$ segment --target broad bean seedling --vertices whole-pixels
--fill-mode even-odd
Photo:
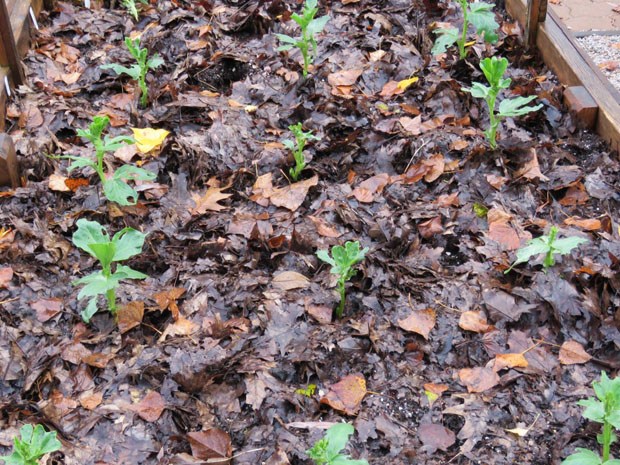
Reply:
[[[46,454],[60,450],[62,445],[56,436],[57,432],[46,432],[42,425],[36,425],[26,424],[20,428],[20,438],[14,436],[14,443],[11,455],[4,456],[0,456],[0,460],[4,461],[6,465],[37,465],[39,459]]]
[[[368,465],[367,460],[357,460],[351,459],[346,455],[340,453],[347,445],[350,436],[355,431],[352,425],[345,423],[339,423],[329,428],[326,432],[323,438],[315,443],[312,448],[306,451],[309,457],[314,461],[316,465]]]

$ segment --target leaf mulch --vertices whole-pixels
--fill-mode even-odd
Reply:
[[[582,419],[576,401],[591,394],[590,384],[604,368],[613,376],[619,367],[619,161],[596,136],[580,130],[562,105],[562,88],[534,53],[523,51],[514,22],[504,19],[496,49],[476,42],[466,61],[430,56],[432,21],[458,21],[458,11],[443,4],[431,11],[409,0],[324,2],[321,13],[332,17],[319,41],[319,53],[311,79],[302,80],[299,53],[278,53],[274,33],[298,33],[289,15],[301,5],[280,0],[160,2],[145,7],[137,25],[123,11],[61,3],[41,16],[41,28],[25,61],[29,79],[9,104],[9,129],[20,155],[25,187],[0,194],[0,287],[0,445],[7,447],[23,422],[39,423],[58,431],[64,448],[46,463],[99,464],[310,464],[305,452],[333,422],[350,421],[357,429],[348,452],[373,464],[554,464],[579,447],[596,447],[597,428]],[[149,233],[142,255],[126,263],[151,278],[122,285],[119,295],[123,307],[117,323],[108,312],[99,312],[88,326],[81,321],[74,280],[94,270],[97,264],[70,243],[78,218],[96,219],[114,232],[128,225]],[[158,174],[156,181],[137,186],[142,196],[137,206],[121,208],[102,199],[97,179],[88,170],[67,175],[67,163],[45,155],[89,155],[92,149],[75,134],[98,114],[110,116],[113,135],[130,134],[130,127],[156,127],[172,131],[160,152],[146,157],[130,149],[107,159],[116,165],[130,161]],[[514,93],[537,96],[544,110],[502,125],[499,151],[489,152],[483,136],[486,108],[459,89],[481,78],[478,59],[495,53],[510,58]],[[353,239],[371,250],[350,286],[344,319],[332,322],[335,280],[314,252]],[[139,111],[133,82],[99,67],[109,62],[131,63],[122,40],[137,31],[151,52],[160,52],[166,63],[149,77],[151,106]],[[540,260],[503,274],[524,242],[547,231],[556,224],[564,235],[590,239],[544,274]],[[290,184],[285,175],[293,160],[280,141],[289,137],[287,127],[299,121],[322,138],[306,149],[309,166],[298,183]],[[416,76],[406,89],[396,83]]]

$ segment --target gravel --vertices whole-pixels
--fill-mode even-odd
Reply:
[[[620,91],[620,35],[605,35],[593,34],[583,37],[577,38],[578,43],[585,49],[594,62],[615,87]]]

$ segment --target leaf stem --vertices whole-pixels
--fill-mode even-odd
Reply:
[[[340,296],[340,301],[335,313],[336,313],[336,318],[339,319],[341,318],[343,314],[346,301],[346,295],[345,280],[342,276],[338,281],[338,288]]]

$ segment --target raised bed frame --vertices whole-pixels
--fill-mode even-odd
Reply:
[[[620,151],[620,93],[601,72],[584,50],[579,46],[572,34],[552,10],[547,11],[547,0],[506,0],[506,9],[510,16],[519,22],[526,31],[525,35],[530,45],[536,45],[540,52],[546,64],[554,71],[561,83],[568,87],[583,87],[590,95],[598,108],[594,129],[604,139],[608,142],[613,150]]]

